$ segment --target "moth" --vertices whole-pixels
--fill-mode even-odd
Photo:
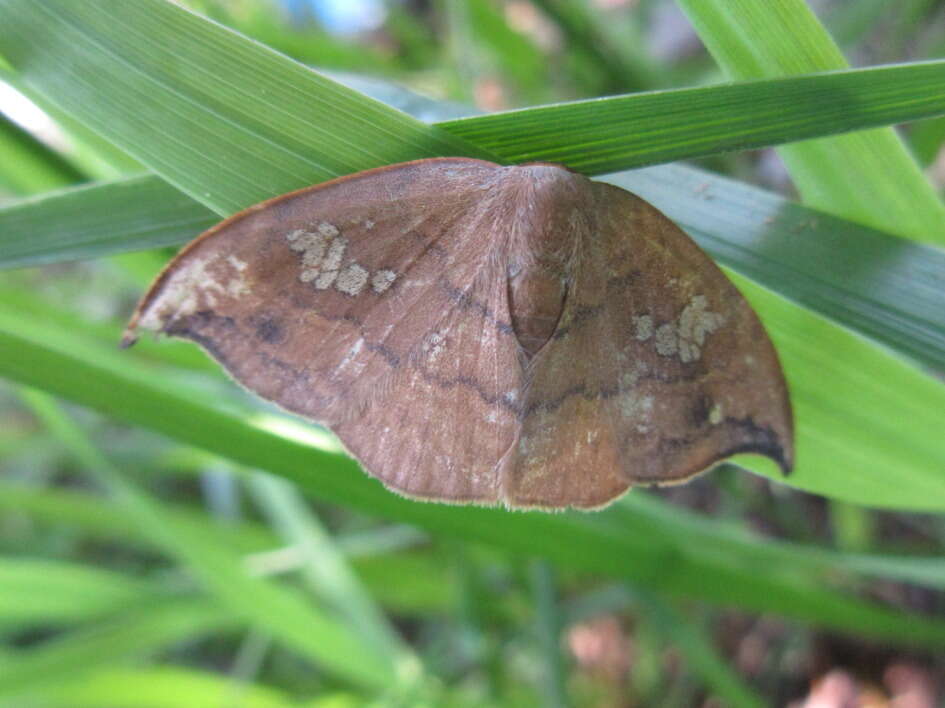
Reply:
[[[467,158],[436,158],[373,169],[283,195],[244,210],[207,231],[183,249],[156,279],[131,318],[123,343],[132,344],[139,327],[195,341],[246,388],[299,416],[328,425],[368,472],[396,492],[414,499],[526,509],[601,508],[633,486],[682,482],[735,453],[752,452],[774,459],[787,474],[793,462],[792,417],[786,385],[774,347],[747,301],[697,245],[657,209],[631,193],[546,162],[507,167]]]

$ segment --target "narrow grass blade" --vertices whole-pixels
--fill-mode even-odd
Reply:
[[[122,608],[147,602],[159,595],[159,589],[146,581],[138,580],[110,571],[67,562],[33,558],[0,557],[0,622],[5,628],[17,625],[74,623],[113,613]]]
[[[148,174],[121,180],[51,192],[3,208],[0,212],[0,267],[18,267],[73,260],[89,259],[126,251],[141,250],[185,242],[219,220],[218,216],[164,181]]]
[[[196,578],[236,615],[250,622],[267,627],[273,635],[337,676],[361,685],[376,689],[386,688],[393,677],[392,667],[381,659],[373,648],[355,639],[348,630],[291,590],[248,575],[243,568],[241,559],[226,548],[216,534],[201,537],[188,534],[186,528],[175,527],[165,518],[160,505],[141,492],[93,448],[81,432],[45,394],[27,390],[21,394],[41,418],[82,462],[86,470],[116,498],[118,502],[135,515],[153,541],[178,560]]]
[[[945,206],[899,138],[890,128],[787,146],[778,149],[806,204],[827,212],[892,233],[925,242],[945,244]],[[846,69],[847,64],[841,52],[803,0],[679,0],[681,5],[718,63],[732,79],[759,79],[814,72]],[[925,88],[928,96],[945,97],[941,79]]]
[[[634,599],[634,604],[663,638],[667,645],[672,647],[681,654],[688,669],[701,678],[725,704],[740,708],[761,708],[767,704],[737,673],[716,650],[706,632],[685,617],[671,605],[654,594],[644,591],[634,590],[629,593]]]
[[[304,502],[294,487],[284,480],[267,475],[254,474],[249,481],[250,489],[285,541],[299,551],[302,562],[300,568],[311,589],[328,604],[333,607],[368,641],[386,656],[391,663],[417,661],[386,619],[349,567],[335,541]]]
[[[204,671],[167,665],[145,668],[123,668],[105,667],[81,678],[44,686],[32,692],[31,699],[35,698],[43,708],[191,708],[195,706],[218,707],[231,706],[241,708],[300,708],[300,704],[290,696],[273,688],[258,684],[235,685],[232,679]],[[348,703],[341,703],[338,708],[344,708]]]
[[[82,180],[83,176],[54,152],[40,143],[0,113],[0,186],[15,195],[29,195],[65,186]]]
[[[671,540],[654,536],[648,524],[616,509],[592,516],[584,514],[514,514],[492,509],[447,507],[402,500],[363,475],[354,462],[261,430],[232,415],[222,413],[203,403],[179,398],[156,387],[148,377],[101,366],[52,347],[45,341],[0,332],[0,374],[93,407],[117,419],[140,424],[222,455],[238,463],[267,470],[296,481],[312,496],[385,517],[417,524],[436,532],[492,544],[508,551],[544,557],[556,563],[614,577],[622,577],[669,594],[699,597],[711,602],[736,605],[744,609],[773,612],[838,629],[904,642],[937,646],[945,644],[945,623],[887,610],[813,584],[758,575],[754,565],[735,566],[712,557],[683,555]]]
[[[143,0],[118,4],[102,0],[79,3],[61,0],[39,3],[4,0],[0,5],[0,50],[15,68],[24,84],[104,136],[193,198],[224,216],[273,195],[354,171],[425,156],[478,153],[472,146],[320,76],[295,62],[163,0]]]
[[[0,658],[0,700],[14,698],[21,702],[11,702],[6,705],[28,705],[26,697],[33,688],[41,691],[50,685],[89,673],[137,657],[146,656],[178,642],[235,626],[237,622],[231,614],[204,599],[177,599],[161,601],[151,601],[144,607],[118,615],[87,628],[74,630],[41,645],[19,652],[4,653]]]
[[[945,82],[945,60],[706,87],[653,92],[546,106],[454,120],[438,124],[442,128],[481,147],[509,163],[548,161],[563,163],[576,170],[591,175],[657,163],[804,140],[810,138],[945,114],[945,94],[937,89]]]

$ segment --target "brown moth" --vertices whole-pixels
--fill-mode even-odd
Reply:
[[[634,485],[682,482],[737,452],[755,452],[772,458],[788,473],[793,456],[791,407],[777,355],[752,308],[711,260],[661,212],[631,193],[544,162],[510,167],[472,159],[439,157],[362,172],[284,195],[244,210],[204,233],[180,252],[156,280],[135,311],[123,343],[133,343],[137,326],[196,341],[245,387],[300,416],[327,424],[368,471],[395,492],[417,499],[543,509],[603,507]]]

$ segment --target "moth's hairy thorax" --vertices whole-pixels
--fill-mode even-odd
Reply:
[[[509,305],[512,325],[519,343],[527,357],[531,358],[551,339],[561,318],[568,292],[577,254],[585,252],[582,245],[593,231],[592,214],[582,205],[592,198],[591,183],[582,177],[556,167],[536,164],[509,169],[499,188],[502,192],[501,203],[514,210],[504,221],[510,230],[507,236],[507,266]]]

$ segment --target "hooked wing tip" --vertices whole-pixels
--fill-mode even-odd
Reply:
[[[124,332],[119,344],[119,349],[127,349],[134,345],[139,340],[132,327],[128,327]]]

